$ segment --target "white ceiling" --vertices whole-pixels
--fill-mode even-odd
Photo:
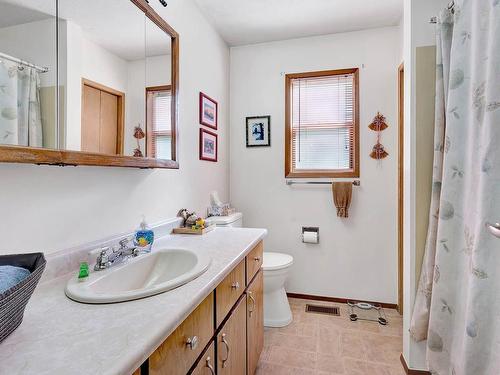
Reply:
[[[403,13],[403,0],[195,0],[202,11],[211,21],[215,27],[228,44],[233,46],[311,36],[353,31],[372,28],[397,25]]]
[[[59,18],[68,20],[80,26],[86,37],[103,48],[127,61],[143,59],[145,55],[150,56],[156,56],[170,53],[170,37],[150,21],[132,2],[124,0],[59,0]],[[55,14],[55,0],[0,0],[0,28],[17,24],[32,22],[51,17],[50,14]]]
[[[7,1],[0,0],[0,28],[3,28],[17,25],[27,23],[39,21],[53,17],[53,15],[47,14],[34,9],[25,8],[18,5],[6,2]]]

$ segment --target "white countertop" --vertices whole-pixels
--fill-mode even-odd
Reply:
[[[169,247],[184,248],[209,254],[212,258],[212,263],[206,272],[196,279],[176,289],[154,296],[134,301],[103,305],[93,305],[77,303],[67,298],[63,292],[68,279],[76,274],[77,270],[63,276],[39,284],[27,306],[22,324],[5,340],[0,344],[0,375],[27,374],[130,374],[141,365],[190,313],[268,232],[263,229],[231,228],[217,228],[203,236],[169,235],[157,240],[152,248]]]

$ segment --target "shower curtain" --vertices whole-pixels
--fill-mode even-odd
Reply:
[[[469,375],[500,375],[500,241],[487,231],[485,223],[500,221],[500,0],[455,0],[454,13],[446,9],[440,14],[437,27],[436,112],[433,184],[428,233],[422,270],[409,333],[418,341],[427,338],[427,363],[432,374]]]
[[[40,103],[40,82],[39,73],[33,68],[22,66],[12,62],[3,60],[0,64],[0,144],[4,144],[39,147],[43,147],[42,132],[42,127]]]

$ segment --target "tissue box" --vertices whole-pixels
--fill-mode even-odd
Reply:
[[[38,283],[45,268],[46,262],[43,253],[32,253],[28,254],[20,254],[0,256],[0,265],[9,265],[21,267],[28,269],[31,273],[27,277],[17,284],[0,294],[0,343],[14,331],[22,322],[25,308],[35,288]]]

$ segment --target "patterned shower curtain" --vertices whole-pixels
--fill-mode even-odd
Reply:
[[[467,375],[500,375],[500,240],[488,233],[485,223],[500,221],[500,0],[455,0],[455,11],[444,10],[440,15],[437,27],[436,112],[433,184],[429,226],[423,265],[410,328],[411,335],[418,341],[427,338],[427,359],[430,371],[434,374]]]
[[[42,132],[42,127],[40,103],[40,82],[39,73],[35,69],[19,65],[9,61],[3,60],[0,64],[0,144],[4,144],[39,147],[43,147]]]

